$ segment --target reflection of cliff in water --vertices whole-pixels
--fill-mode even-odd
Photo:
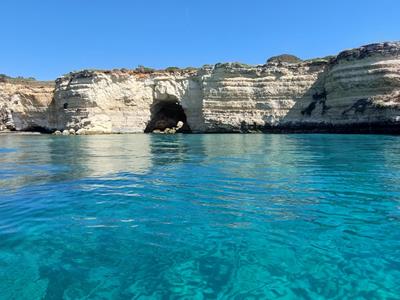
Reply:
[[[357,178],[348,178],[343,175],[339,178],[335,175],[347,170],[361,173],[370,172],[370,186],[378,190],[386,183],[388,191],[395,183],[378,169],[372,169],[373,161],[366,161],[366,157],[370,157],[371,149],[374,154],[373,160],[379,160],[383,169],[398,159],[394,146],[398,140],[394,137],[380,137],[379,143],[367,136],[345,135],[238,135],[233,134],[197,135],[153,135],[137,134],[131,135],[77,136],[70,137],[42,136],[2,136],[0,163],[4,176],[0,180],[0,188],[10,190],[29,184],[60,183],[83,178],[98,177],[110,177],[120,174],[143,174],[158,171],[164,172],[163,167],[182,168],[182,178],[196,167],[199,172],[206,172],[216,176],[223,174],[233,179],[228,185],[235,184],[235,178],[252,180],[236,188],[248,189],[252,184],[272,190],[285,190],[289,193],[295,190],[318,189],[317,174],[334,191],[340,192],[358,184]],[[359,153],[358,157],[348,162],[349,152]]]
[[[189,162],[195,157],[203,153],[201,142],[201,136],[192,135],[192,136],[179,134],[173,135],[163,135],[158,134],[154,135],[151,135],[150,145],[152,161],[154,166],[159,166],[168,165],[176,163]]]
[[[82,164],[89,174],[87,176],[99,176],[110,175],[120,173],[127,173],[140,174],[148,172],[152,166],[150,148],[150,139],[149,135],[139,134],[137,135],[121,135],[115,136],[111,135],[103,136],[94,136],[82,137],[77,150],[82,149],[85,153],[85,157],[83,157]]]
[[[2,172],[2,177],[0,177],[0,188],[11,191],[27,184],[32,184],[45,182],[52,174],[51,160],[49,156],[50,150],[48,136],[27,136],[5,135],[0,137],[1,146],[0,147],[0,165]]]
[[[0,187],[12,188],[29,184],[43,184],[50,181],[55,182],[61,182],[89,177],[112,176],[119,173],[143,174],[149,171],[152,166],[150,146],[149,142],[151,137],[143,134],[133,135],[75,136],[68,137],[43,135],[44,136],[2,136],[2,147],[13,150],[2,155],[0,163],[4,172],[9,169],[9,174],[4,181],[0,179]]]

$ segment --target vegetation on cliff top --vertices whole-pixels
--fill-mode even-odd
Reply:
[[[327,55],[329,56],[314,58],[305,60],[305,62],[316,63],[324,62],[328,62],[334,59],[335,58],[337,57],[333,55]]]
[[[51,81],[43,81],[37,80],[33,77],[25,77],[21,76],[13,77],[3,74],[0,74],[0,83],[5,83],[24,84],[28,83],[33,84],[47,84],[54,83]]]
[[[270,63],[292,63],[292,64],[304,62],[307,63],[311,63],[316,64],[329,62],[336,57],[331,55],[330,56],[320,57],[303,60],[296,56],[288,54],[281,54],[283,55],[274,56],[270,58],[267,60],[267,64]]]
[[[0,82],[7,82],[24,81],[35,81],[37,80],[33,77],[21,77],[23,76],[14,77],[8,76],[4,74],[0,74]]]
[[[174,66],[171,66],[164,69],[156,69],[140,65],[133,71],[140,73],[145,73],[164,72],[174,73],[177,72],[191,72],[199,70],[197,69],[199,68],[190,67],[182,68]],[[121,70],[125,70],[127,69],[123,69]]]
[[[274,56],[270,58],[267,60],[267,64],[270,63],[274,62],[279,63],[298,63],[302,62],[302,60],[296,56],[288,54],[281,54],[283,55]]]
[[[87,78],[91,77],[97,73],[109,74],[116,73],[122,73],[134,75],[134,74],[139,75],[144,75],[156,73],[161,73],[165,72],[172,73],[188,73],[197,72],[200,68],[190,67],[183,68],[175,67],[168,67],[164,69],[157,69],[140,65],[134,69],[129,69],[125,68],[108,70],[100,69],[86,69],[73,71],[66,74],[62,77],[77,78]]]
[[[142,65],[140,65],[135,69],[133,70],[140,73],[152,73],[156,71],[154,68],[146,67]],[[121,69],[125,71],[127,69]]]

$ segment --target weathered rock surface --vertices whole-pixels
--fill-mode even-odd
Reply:
[[[400,132],[400,42],[373,44],[342,52],[335,57],[305,61],[298,61],[295,57],[287,55],[271,59],[264,65],[251,66],[237,63],[218,64],[214,66],[206,66],[197,70],[151,71],[147,72],[123,70],[103,71],[84,71],[72,73],[57,79],[53,98],[50,86],[28,92],[24,86],[0,87],[0,104],[2,115],[9,115],[10,110],[15,114],[11,117],[2,117],[3,128],[10,127],[20,130],[36,126],[56,130],[73,130],[86,133],[161,132],[168,128],[174,128],[178,122],[184,123],[179,130],[197,132],[325,131],[372,132]],[[16,94],[24,104],[17,110],[11,103]]]
[[[287,119],[305,127],[308,123],[319,128],[335,126],[339,129],[347,129],[351,131],[383,131],[398,130],[400,115],[400,43],[382,43],[369,45],[359,48],[342,52],[329,63],[320,81],[319,87],[313,93],[312,101],[299,101],[293,109],[293,113],[289,114]],[[298,109],[301,109],[302,117],[298,118]]]
[[[50,82],[43,82],[19,80],[2,80],[0,83],[0,131],[7,130],[31,131],[45,130],[49,128],[49,122],[48,109],[53,97],[54,83]]]
[[[327,66],[326,60],[317,62],[285,63],[276,63],[272,62],[261,66],[249,66],[238,64],[217,64],[210,73],[203,76],[203,115],[205,122],[205,127],[207,131],[215,132],[224,131],[228,132],[235,131],[262,130],[268,127],[276,127],[288,122],[287,118],[292,115],[292,121],[297,122],[302,116],[299,110],[295,114],[292,110],[297,102],[309,102],[312,98],[313,91],[319,89],[320,79]]]
[[[50,125],[55,128],[72,128],[76,129],[84,128],[87,132],[98,133],[107,133],[144,132],[152,119],[152,115],[159,111],[154,111],[160,103],[172,104],[179,103],[182,107],[189,123],[193,125],[193,130],[200,131],[204,128],[196,125],[201,125],[201,107],[202,101],[200,88],[196,80],[197,78],[193,72],[160,72],[148,74],[125,71],[108,71],[104,72],[94,71],[84,71],[77,73],[73,73],[57,80],[54,100],[50,108],[51,114]],[[176,125],[177,121],[173,121],[172,126]],[[171,123],[164,126],[171,127]]]

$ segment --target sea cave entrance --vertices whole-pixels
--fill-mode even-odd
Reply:
[[[153,106],[151,110],[151,118],[145,130],[145,133],[156,132],[167,132],[167,130],[176,130],[176,132],[188,133],[192,131],[187,123],[187,118],[185,113],[182,107],[178,101],[157,101]]]

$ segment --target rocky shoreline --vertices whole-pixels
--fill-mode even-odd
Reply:
[[[359,48],[343,51],[336,56],[303,61],[293,56],[285,55],[272,58],[264,65],[248,65],[237,63],[209,65],[200,68],[153,70],[142,67],[135,70],[86,70],[65,75],[54,82],[37,82],[30,80],[0,79],[0,130],[25,131],[64,134],[133,133],[147,132],[164,133],[186,132],[199,133],[285,133],[296,132],[363,133],[400,133],[400,42],[386,42],[363,46]]]

